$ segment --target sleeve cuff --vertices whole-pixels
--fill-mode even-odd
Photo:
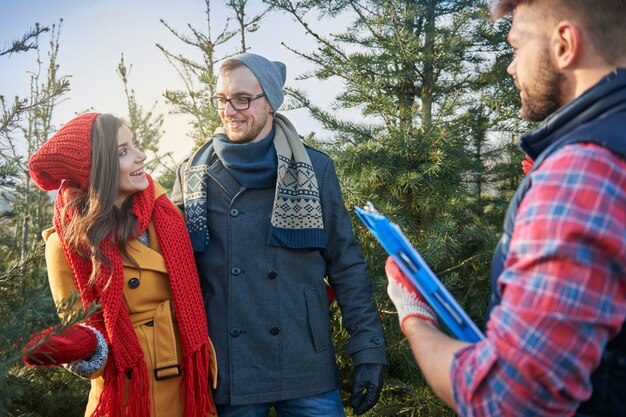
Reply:
[[[101,333],[96,328],[81,324],[83,326],[88,328],[94,332],[97,338],[97,346],[93,355],[88,358],[79,360],[62,365],[71,372],[82,378],[89,378],[98,373],[105,364],[108,357],[108,347],[106,341]]]
[[[345,352],[352,357],[353,367],[364,363],[373,363],[385,365],[387,364],[386,352],[385,348],[384,339],[382,336],[371,336],[350,340],[346,345]]]

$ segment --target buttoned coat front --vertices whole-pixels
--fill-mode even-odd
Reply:
[[[169,277],[153,223],[151,221],[148,228],[150,240],[149,247],[136,240],[128,243],[129,253],[139,265],[139,270],[129,261],[123,257],[124,281],[123,298],[130,315],[133,326],[143,352],[150,382],[151,408],[151,416],[156,417],[183,416],[184,403],[180,393],[181,376],[175,366],[159,371],[159,379],[157,381],[155,369],[166,364],[180,364],[182,350],[179,338],[169,281]],[[58,235],[53,228],[42,232],[46,243],[46,259],[50,288],[56,305],[60,307],[66,299],[76,300],[76,287]],[[89,398],[85,416],[90,416],[98,402],[104,381],[102,371],[92,376]],[[215,352],[210,344],[211,374],[216,377]],[[155,183],[156,194],[155,198],[164,193],[163,189]],[[81,309],[79,300],[74,305],[74,309]],[[67,315],[62,313],[63,320]]]
[[[353,234],[349,215],[342,200],[339,185],[331,159],[327,155],[306,147],[318,180],[323,214],[326,248],[319,250],[293,249],[269,246],[268,240],[275,188],[249,189],[240,185],[216,156],[210,161],[207,203],[208,215],[209,247],[197,260],[208,321],[218,360],[218,385],[214,397],[216,403],[229,403],[235,405],[265,403],[305,397],[339,388],[338,370],[331,335],[329,308],[324,277],[332,284],[342,313],[343,324],[350,335],[346,350],[355,366],[364,363],[386,364],[386,356],[380,320],[373,300],[371,283],[360,247]],[[173,202],[183,208],[181,183],[185,171],[182,164],[172,195]]]

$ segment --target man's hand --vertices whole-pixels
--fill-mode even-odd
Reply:
[[[404,321],[410,317],[415,317],[429,321],[437,327],[437,322],[436,315],[420,294],[408,280],[391,257],[388,257],[385,267],[386,274],[388,278],[388,284],[387,291],[390,298],[394,304],[398,313],[401,329],[404,333]]]
[[[383,379],[382,375],[383,369],[383,365],[377,364],[364,363],[355,367],[352,378],[352,394],[349,403],[356,415],[360,415],[371,409],[378,401],[383,385]]]

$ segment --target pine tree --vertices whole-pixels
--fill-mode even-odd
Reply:
[[[137,101],[134,90],[129,85],[129,76],[133,65],[127,67],[122,54],[116,71],[123,83],[125,94],[127,100],[128,114],[126,121],[133,136],[139,143],[138,145],[141,150],[147,154],[147,160],[146,169],[152,175],[159,174],[158,180],[161,185],[167,189],[171,189],[173,185],[175,177],[175,162],[172,156],[172,152],[161,153],[159,149],[160,141],[163,135],[162,127],[164,120],[164,115],[155,113],[157,102],[154,103],[151,109],[146,111]]]
[[[25,145],[26,157],[34,153],[53,132],[53,128],[51,124],[52,112],[59,98],[54,93],[69,90],[68,77],[59,75],[57,60],[62,19],[58,25],[53,25],[50,32],[49,48],[46,61],[42,58],[40,49],[36,47],[37,59],[37,70],[31,73],[30,80],[30,94],[29,103],[31,110],[28,114],[24,124],[19,126]],[[51,213],[48,195],[37,188],[32,182],[25,163],[21,163],[19,171],[19,180],[16,185],[15,193],[7,196],[14,210],[19,218],[19,225],[16,229],[15,238],[20,259],[24,258],[28,252],[36,246],[40,240],[40,231],[50,226]],[[39,263],[35,266],[39,269]]]
[[[214,90],[216,82],[216,65],[220,60],[247,50],[246,41],[247,34],[256,31],[266,11],[261,12],[247,19],[247,0],[228,0],[226,4],[234,13],[238,28],[234,30],[229,29],[230,18],[226,20],[223,28],[214,35],[212,27],[210,1],[205,0],[206,8],[207,26],[206,33],[189,25],[192,35],[184,35],[161,19],[163,24],[169,31],[186,45],[194,48],[194,52],[200,52],[201,59],[197,61],[182,54],[174,54],[161,45],[157,45],[178,73],[185,86],[185,90],[167,90],[164,95],[167,102],[173,106],[176,113],[192,116],[191,125],[192,129],[191,136],[196,148],[202,145],[212,136],[215,129],[222,125],[216,109],[212,107],[210,97],[214,95]],[[218,49],[227,46],[237,35],[240,39],[240,49],[230,54],[218,54]]]
[[[285,45],[295,54],[311,62],[315,67],[301,79],[339,79],[344,85],[329,109],[324,109],[312,102],[304,91],[290,89],[292,107],[305,107],[333,136],[332,142],[323,146],[335,159],[347,206],[362,205],[369,200],[399,225],[447,287],[478,323],[482,325],[489,292],[488,269],[492,251],[499,235],[499,219],[496,226],[484,213],[489,205],[489,193],[499,191],[490,183],[488,168],[500,158],[501,147],[490,145],[488,138],[494,122],[511,119],[495,103],[502,104],[505,93],[497,89],[504,84],[511,91],[512,83],[506,80],[502,55],[506,53],[502,28],[489,26],[485,2],[462,0],[391,0],[383,2],[372,0],[265,0],[275,8],[289,15],[317,42],[316,50],[309,52]],[[386,335],[389,359],[385,390],[379,404],[368,415],[383,416],[440,416],[453,414],[425,385],[399,328],[394,309],[385,294],[386,280],[383,269],[386,255],[370,234],[357,225],[354,230],[362,244],[370,269]],[[318,34],[311,19],[313,12],[326,22],[337,16],[354,16],[347,30],[327,35]],[[350,374],[348,358],[341,357],[342,378],[347,388]],[[348,108],[355,116],[348,120],[336,117],[339,109],[345,115]],[[339,333],[336,343],[345,344],[345,334]]]
[[[248,0],[227,0],[226,4],[230,10],[231,9],[235,16],[235,18],[238,28],[238,32],[240,40],[240,52],[245,52],[249,49],[246,43],[246,34],[254,32],[259,29],[260,23],[269,10],[266,9],[246,20],[248,9]]]
[[[0,381],[0,415],[61,416],[82,415],[86,396],[86,383],[60,369],[34,369],[25,367],[21,361],[22,347],[29,334],[58,322],[56,311],[49,293],[43,262],[43,248],[39,233],[50,224],[50,204],[48,196],[35,188],[29,179],[25,160],[52,132],[51,115],[57,102],[70,89],[67,77],[59,76],[56,58],[58,53],[60,25],[50,28],[37,25],[0,55],[9,58],[11,54],[33,50],[37,55],[37,70],[31,74],[30,95],[27,99],[16,98],[10,106],[1,96],[2,116],[0,123],[0,154],[1,158],[0,196],[9,208],[0,215],[0,251],[2,262],[0,266]],[[48,57],[45,63],[40,54],[40,36],[47,33],[50,37]],[[20,153],[20,149],[26,149],[26,156]]]
[[[29,103],[28,99],[21,99],[15,97],[14,102],[9,104],[4,96],[0,94],[0,104],[2,111],[0,122],[0,202],[0,219],[5,219],[10,216],[5,210],[8,205],[6,199],[8,193],[15,189],[20,170],[20,156],[16,146],[15,131],[18,130],[19,124],[25,114],[33,110],[40,105],[46,105],[52,97],[41,97],[39,101]],[[13,41],[10,47],[0,50],[0,57],[9,57],[13,54],[24,52],[37,48],[37,43],[39,36],[49,31],[49,27],[42,27],[37,25],[25,33],[21,39]],[[63,87],[60,88],[52,94],[58,94]]]

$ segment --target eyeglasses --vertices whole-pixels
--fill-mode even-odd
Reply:
[[[218,96],[214,96],[210,97],[212,105],[219,110],[224,110],[229,102],[233,110],[245,110],[249,109],[251,102],[267,95],[264,92],[255,96],[249,97],[239,97],[227,98]]]

